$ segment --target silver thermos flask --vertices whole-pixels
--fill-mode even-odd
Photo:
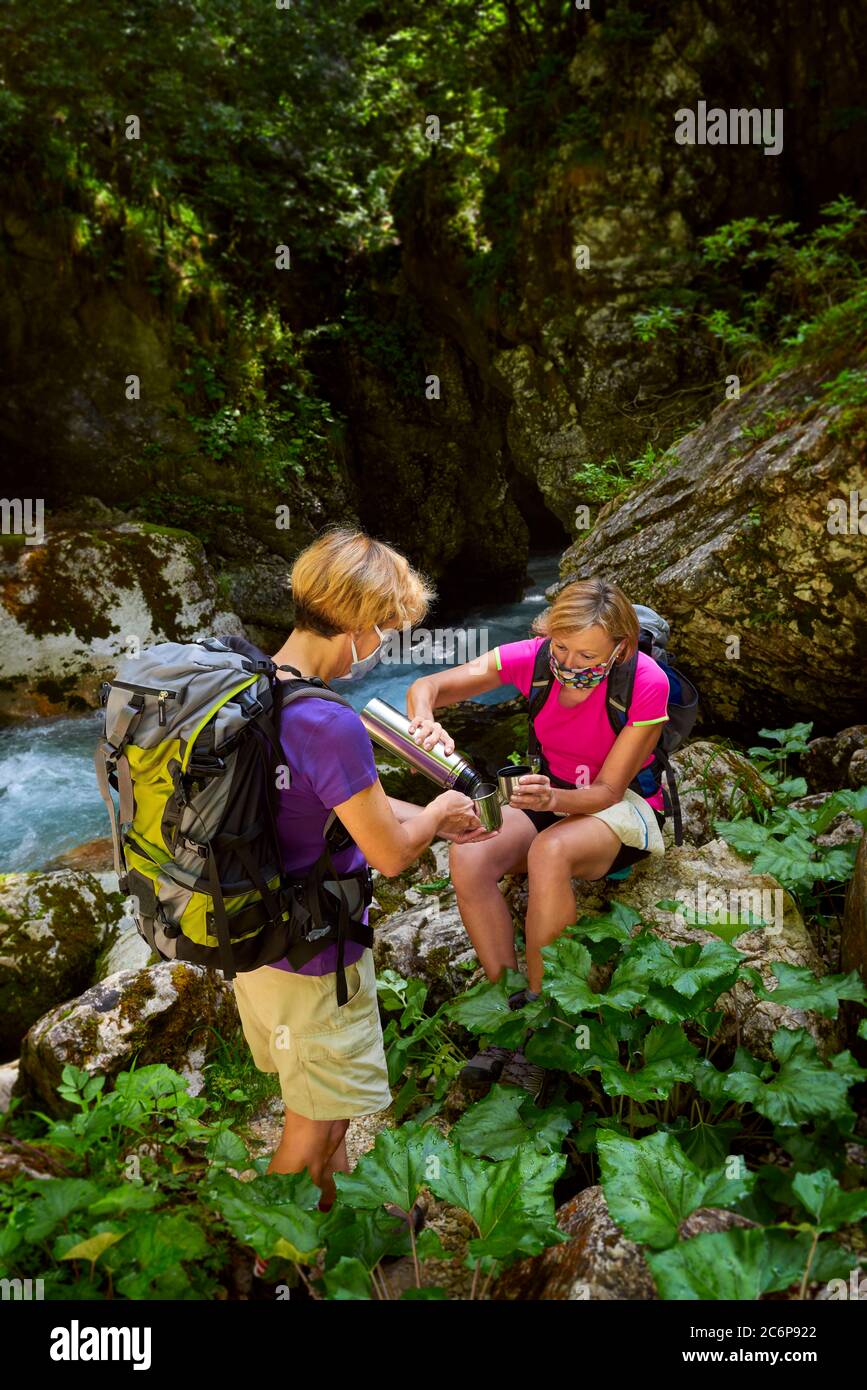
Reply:
[[[451,754],[445,754],[443,743],[439,742],[430,749],[424,749],[409,732],[409,718],[381,699],[373,698],[360,713],[360,717],[370,737],[381,746],[418,770],[442,789],[453,789],[472,797],[476,787],[482,780],[480,776],[457,751]]]

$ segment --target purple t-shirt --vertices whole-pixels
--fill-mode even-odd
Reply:
[[[280,737],[289,773],[289,786],[280,790],[277,823],[284,869],[293,875],[313,866],[324,848],[324,827],[332,808],[375,783],[378,777],[370,739],[358,714],[352,709],[315,697],[306,697],[283,709],[281,714]],[[337,970],[337,946],[334,942],[298,969],[297,973],[321,976]],[[355,844],[331,856],[336,871],[342,874],[365,868],[367,860]],[[344,950],[344,965],[357,963],[365,948],[359,943],[347,941]],[[285,958],[272,964],[272,968],[296,971]],[[363,920],[366,924],[369,912],[365,908]]]

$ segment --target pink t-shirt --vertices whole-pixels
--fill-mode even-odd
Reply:
[[[617,737],[609,722],[606,711],[607,676],[580,704],[566,708],[559,704],[559,694],[563,688],[555,678],[548,698],[535,720],[537,736],[553,776],[577,785],[589,785],[595,780]],[[666,722],[670,689],[667,675],[649,655],[639,651],[633,693],[627,725],[636,726]],[[545,639],[539,637],[501,645],[495,652],[501,683],[514,686],[529,699],[536,653]],[[649,804],[663,812],[662,789],[646,798]],[[642,766],[647,766],[654,760],[652,751]]]

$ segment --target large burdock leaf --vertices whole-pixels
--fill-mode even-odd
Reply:
[[[668,1300],[750,1301],[758,1299],[765,1290],[764,1281],[767,1276],[765,1233],[759,1228],[735,1228],[724,1232],[701,1234],[658,1253],[647,1253],[647,1261],[661,1298]]]
[[[836,1018],[841,1000],[850,1000],[867,1004],[867,989],[856,970],[845,974],[828,975],[818,978],[807,968],[776,961],[771,963],[771,970],[779,983],[772,991],[766,988],[758,971],[752,968],[744,969],[742,973],[751,980],[757,998],[803,1010],[813,1010],[829,1018]]]
[[[686,1038],[679,1024],[658,1024],[647,1033],[642,1046],[643,1066],[631,1070],[618,1061],[604,1059],[598,1067],[604,1090],[610,1095],[626,1095],[639,1102],[667,1099],[675,1082],[691,1080],[698,1055],[697,1049]]]
[[[430,1175],[452,1160],[455,1149],[434,1126],[408,1123],[396,1129],[384,1128],[377,1136],[374,1147],[360,1158],[352,1174],[335,1173],[335,1182],[339,1198],[353,1207],[374,1209],[386,1204],[395,1204],[405,1211],[409,1211],[422,1187],[431,1186]]]
[[[835,1055],[829,1067],[819,1058],[815,1041],[807,1031],[781,1028],[773,1035],[772,1048],[780,1065],[778,1071],[769,1081],[750,1072],[732,1069],[726,1074],[725,1093],[736,1101],[752,1104],[756,1111],[780,1126],[796,1126],[808,1120],[834,1119],[852,1112],[847,1102],[847,1093],[850,1086],[867,1075],[867,1070],[858,1066],[848,1051]]]
[[[542,1012],[545,1006],[543,998],[534,1002],[534,1006],[518,1012],[510,1010],[508,1002],[509,996],[526,987],[526,977],[517,971],[506,970],[497,982],[483,981],[444,1006],[443,1013],[459,1022],[470,1031],[477,1034],[492,1034],[505,1023],[513,1022],[519,1039],[523,1034],[530,1019],[531,1012]]]
[[[828,1169],[811,1173],[800,1173],[793,1179],[792,1190],[804,1206],[815,1219],[815,1223],[821,1231],[834,1231],[844,1225],[858,1222],[867,1216],[867,1189],[844,1191]]]
[[[702,991],[715,988],[715,998],[734,983],[742,956],[736,949],[719,939],[704,944],[692,943],[682,946],[674,946],[650,933],[641,933],[624,954],[624,958],[612,977],[610,987],[613,992],[622,989],[638,990],[642,994],[660,986],[669,987],[688,999]]]
[[[749,1193],[757,1175],[745,1170],[736,1178],[726,1177],[724,1165],[710,1172],[701,1170],[685,1153],[672,1134],[658,1132],[644,1139],[634,1140],[608,1133],[599,1133],[598,1146],[602,1185],[610,1215],[632,1241],[661,1249],[675,1243],[680,1222],[700,1207],[732,1207]]]
[[[476,1224],[480,1238],[469,1243],[468,1264],[480,1260],[483,1268],[489,1268],[492,1260],[501,1261],[522,1255],[536,1254],[549,1245],[566,1239],[556,1226],[553,1193],[554,1184],[566,1166],[566,1155],[539,1154],[526,1145],[510,1159],[499,1163],[488,1162],[454,1148],[441,1164],[439,1174],[427,1183],[434,1196],[466,1211]]]
[[[321,1193],[307,1174],[266,1174],[244,1183],[223,1170],[211,1173],[204,1191],[211,1204],[216,1207],[237,1239],[253,1247],[264,1260],[276,1254],[301,1262],[308,1262],[322,1247],[321,1229],[325,1215],[316,1209]]]
[[[342,1256],[335,1266],[324,1273],[322,1280],[329,1300],[346,1301],[371,1300],[373,1296],[372,1283],[369,1272],[359,1259]]]
[[[595,1011],[604,1005],[613,1009],[629,1011],[642,1000],[643,991],[614,988],[614,980],[608,992],[598,994],[587,984],[587,977],[592,963],[589,951],[582,943],[569,938],[562,938],[549,946],[543,947],[541,952],[545,966],[544,987],[545,994],[551,996],[570,1014],[577,1014],[589,1010]]]
[[[609,912],[582,916],[577,923],[568,928],[569,933],[587,937],[595,942],[614,940],[624,945],[632,939],[632,928],[641,922],[641,915],[635,909],[614,900]]]
[[[517,1087],[496,1084],[486,1097],[469,1108],[450,1132],[463,1150],[474,1155],[500,1160],[512,1157],[522,1145],[529,1143],[540,1152],[553,1152],[559,1150],[563,1139],[584,1109],[580,1103],[554,1105],[542,1111],[533,1104],[529,1093]]]

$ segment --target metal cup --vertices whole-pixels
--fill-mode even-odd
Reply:
[[[502,826],[502,817],[498,784],[486,782],[479,782],[472,793],[479,819],[485,830],[499,830]]]
[[[497,777],[501,804],[508,805],[512,794],[516,788],[520,777],[531,773],[531,767],[527,765],[515,765],[511,764],[498,770]]]

